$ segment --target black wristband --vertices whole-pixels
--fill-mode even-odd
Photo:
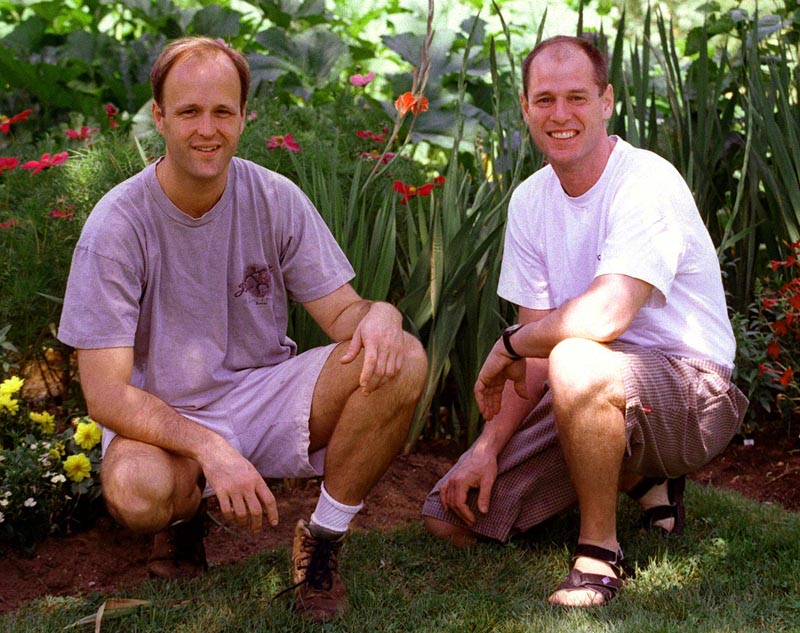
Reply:
[[[523,357],[516,352],[511,344],[510,339],[513,334],[525,325],[519,323],[508,327],[503,331],[502,338],[505,348],[509,355],[514,361],[521,360]]]

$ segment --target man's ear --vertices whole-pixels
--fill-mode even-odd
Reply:
[[[151,111],[153,119],[157,129],[160,133],[162,132],[163,118],[163,113],[161,109],[154,99],[151,105]]]
[[[241,111],[241,115],[240,134],[243,133],[245,125],[247,118],[247,102],[246,100],[242,107]]]
[[[524,122],[528,125],[528,115],[529,103],[527,97],[524,93],[520,93],[519,98],[520,96],[520,103]]]
[[[614,109],[614,102],[615,104],[613,87],[610,82],[606,87],[606,88],[601,97],[601,99],[603,102],[603,106],[604,120],[608,120],[612,116]]]

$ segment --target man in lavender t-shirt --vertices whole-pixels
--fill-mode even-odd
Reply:
[[[426,354],[417,340],[402,330],[400,313],[387,303],[362,300],[348,283],[355,273],[312,204],[298,188],[282,176],[234,156],[243,125],[250,74],[244,57],[216,40],[186,37],[165,47],[151,72],[154,122],[166,141],[166,155],[108,193],[90,214],[74,254],[58,338],[77,349],[82,388],[92,417],[104,427],[101,481],[108,510],[124,527],[156,535],[148,566],[151,575],[169,577],[193,575],[207,569],[203,543],[204,497],[215,493],[224,518],[259,531],[264,519],[273,527],[278,522],[277,504],[263,478],[324,476],[319,502],[309,521],[296,525],[293,556],[296,610],[320,622],[343,612],[347,601],[337,569],[337,554],[351,520],[402,445],[426,374]],[[289,299],[300,303],[334,343],[299,354],[287,333]]]

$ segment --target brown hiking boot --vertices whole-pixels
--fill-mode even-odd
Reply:
[[[204,545],[204,538],[207,533],[206,523],[207,515],[207,501],[203,498],[195,516],[191,519],[174,524],[165,530],[154,535],[153,549],[148,560],[147,569],[150,576],[170,579],[181,578],[191,578],[203,574],[208,568]]]
[[[295,598],[294,611],[316,622],[323,622],[344,614],[347,608],[347,599],[345,587],[338,572],[338,556],[344,540],[344,536],[334,540],[318,539],[312,536],[304,520],[299,520],[296,525],[292,552],[293,578]]]

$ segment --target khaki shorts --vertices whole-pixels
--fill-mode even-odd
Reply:
[[[336,344],[326,346],[312,349],[274,366],[254,369],[243,373],[242,382],[225,396],[202,410],[176,408],[176,412],[224,436],[236,450],[251,462],[265,478],[305,478],[323,474],[324,449],[309,456],[309,422],[313,393],[321,371]],[[103,429],[103,454],[116,433],[107,429]],[[205,495],[212,493],[208,488]]]
[[[723,450],[740,427],[748,403],[746,398],[730,381],[731,371],[710,361],[673,357],[659,351],[614,341],[608,348],[623,356],[625,369],[623,378],[626,396],[627,451],[623,461],[623,470],[654,477],[676,477],[700,468]],[[467,501],[476,516],[476,522],[470,529],[484,536],[502,541],[564,511],[577,501],[560,446],[555,426],[550,392],[546,393],[498,456],[498,476],[492,491],[488,513],[484,516],[477,511],[477,490],[470,491]],[[422,514],[465,527],[460,518],[443,508],[437,491],[452,473],[452,469],[435,486],[424,503]]]

